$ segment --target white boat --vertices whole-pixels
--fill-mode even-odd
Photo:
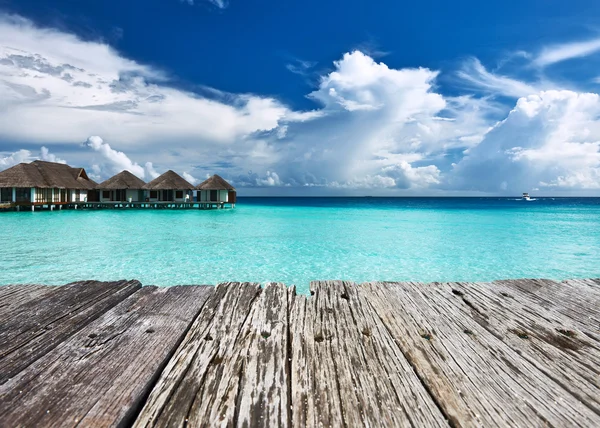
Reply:
[[[529,194],[524,192],[522,196],[522,199],[528,201],[532,200],[531,199],[530,195]]]

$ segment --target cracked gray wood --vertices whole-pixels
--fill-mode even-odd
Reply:
[[[294,289],[274,282],[262,290],[258,284],[228,283],[213,287],[142,288],[138,282],[105,284],[91,281],[59,287],[30,286],[0,286],[0,376],[7,382],[0,386],[0,420],[6,426],[208,426],[532,426],[600,426],[600,280],[581,279],[559,282],[547,280],[512,280],[489,283],[451,283],[445,284],[316,282],[311,285],[313,297],[297,296]]]
[[[88,325],[0,387],[0,419],[5,426],[86,426],[103,427],[129,424],[150,391],[156,377],[167,362],[213,289],[206,286],[165,287],[144,287]]]
[[[456,306],[461,306],[464,311],[471,312],[480,326],[506,343],[521,356],[567,390],[580,401],[600,415],[600,343],[587,335],[579,327],[579,323],[562,314],[551,307],[540,305],[536,296],[521,292],[516,286],[509,286],[505,283],[452,283],[439,285],[455,295]]]
[[[478,308],[466,305],[458,305],[456,297],[449,288],[434,284],[394,283],[372,283],[361,285],[360,292],[374,307],[447,416],[454,425],[469,426],[546,426],[597,426],[600,422],[599,415],[582,403],[537,367],[525,359],[500,338],[483,328],[481,324],[486,317]]]
[[[3,321],[0,325],[0,384],[15,375],[79,330],[136,291],[142,285],[137,281],[102,282],[92,281],[85,281],[54,288],[50,291],[26,302],[5,312]]]
[[[600,282],[596,280],[570,280],[559,282],[542,279],[534,280],[509,280],[495,281],[494,284],[508,287],[521,293],[522,296],[528,296],[540,306],[544,308],[550,308],[575,322],[588,336],[593,337],[596,341],[600,341]]]
[[[338,281],[325,281],[311,283],[311,297],[298,296],[294,302],[291,318],[292,356],[292,381],[293,425],[297,427],[310,426],[447,426],[447,422],[435,403],[381,321],[366,300],[359,295],[355,284]]]
[[[21,285],[8,285],[0,286],[0,323],[5,322],[6,317],[17,308],[23,304],[40,297],[56,288],[57,287],[33,284],[25,284]]]
[[[272,408],[265,402],[251,406],[254,413],[240,414],[241,390],[249,391],[244,387],[246,356],[249,350],[244,347],[261,338],[263,323],[252,323],[253,306],[259,298],[266,299],[275,293],[276,286],[268,293],[262,291],[259,284],[244,283],[219,284],[173,357],[161,375],[134,425],[138,427],[147,426],[170,427],[176,426],[235,425],[242,420],[269,423],[269,418],[288,419],[278,409]],[[277,328],[276,322],[269,322],[271,335],[267,340],[280,342],[285,329]],[[281,321],[281,304],[274,302],[273,314],[274,320]],[[245,402],[246,413],[250,403],[256,403],[256,398]],[[284,296],[283,310],[287,310],[287,296]],[[275,406],[282,402],[280,398],[275,400]],[[260,413],[265,409],[269,409],[268,413]],[[268,416],[261,420],[260,415]],[[275,356],[281,356],[281,350]],[[281,386],[280,392],[286,387]]]

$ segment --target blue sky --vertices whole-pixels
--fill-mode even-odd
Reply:
[[[600,6],[590,1],[421,2],[416,4],[396,1],[301,1],[242,0],[60,1],[0,0],[0,168],[36,158],[64,161],[86,167],[99,181],[125,168],[147,180],[171,168],[195,182],[214,172],[226,177],[245,195],[503,195],[527,191],[539,194],[574,195],[600,195],[600,41]]]

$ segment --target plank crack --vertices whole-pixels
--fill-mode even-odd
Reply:
[[[412,369],[415,375],[440,412],[444,417],[451,428],[456,428],[462,425],[446,412],[440,402],[418,370],[409,354],[405,353],[403,349],[394,341],[397,348],[402,354]],[[368,299],[365,299],[366,303],[370,306],[373,313],[381,320],[382,324],[390,336],[393,337],[393,332],[389,328],[385,321],[372,305]]]

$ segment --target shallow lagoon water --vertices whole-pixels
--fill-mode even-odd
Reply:
[[[136,278],[146,285],[211,284],[227,281],[283,282],[297,285],[298,291],[306,293],[310,281],[320,279],[433,281],[485,281],[504,278],[539,277],[558,279],[582,277],[600,277],[600,198],[541,198],[535,201],[491,198],[240,198],[234,210],[124,210],[0,213],[2,240],[0,247],[0,284],[19,283],[61,284],[82,279],[114,280]]]

